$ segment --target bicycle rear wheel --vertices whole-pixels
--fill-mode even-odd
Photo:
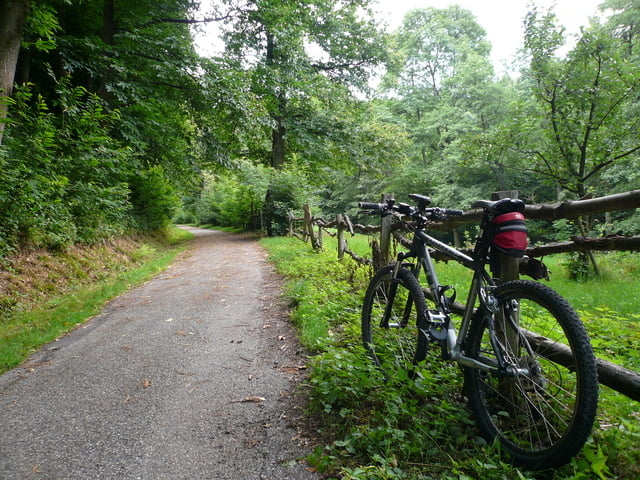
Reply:
[[[372,359],[388,378],[397,371],[412,371],[414,365],[425,358],[427,347],[426,339],[420,340],[418,325],[423,323],[426,307],[424,295],[418,281],[412,272],[405,268],[401,268],[396,279],[393,278],[393,264],[380,269],[371,280],[364,298],[361,323],[363,345]]]
[[[591,432],[597,409],[598,387],[595,359],[587,334],[576,313],[566,301],[551,289],[539,283],[525,280],[507,282],[496,289],[495,294],[499,307],[495,320],[498,342],[507,360],[521,369],[518,375],[498,375],[471,368],[465,368],[465,385],[470,404],[482,434],[490,442],[497,440],[516,465],[532,469],[541,469],[565,464],[580,451]],[[467,355],[487,363],[498,364],[488,334],[489,322],[485,316],[479,314],[472,324],[466,345]],[[513,327],[514,323],[520,326],[519,332]]]

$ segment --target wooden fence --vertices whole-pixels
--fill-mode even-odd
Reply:
[[[334,220],[327,220],[313,216],[309,205],[304,205],[304,218],[289,217],[289,234],[310,242],[314,249],[321,249],[323,233],[338,237],[338,257],[341,261],[346,254],[360,264],[371,265],[376,269],[388,263],[390,259],[390,247],[393,239],[406,246],[407,242],[402,235],[401,231],[393,225],[391,217],[385,217],[379,226],[354,224],[346,214],[338,214]],[[542,264],[531,259],[559,253],[596,250],[605,251],[621,250],[626,251],[640,251],[640,236],[629,236],[611,235],[599,238],[572,237],[570,241],[529,247],[523,259],[502,259],[512,264],[501,264],[500,270],[510,272],[508,278],[502,275],[503,280],[517,278],[519,272],[537,279],[546,278],[547,272]],[[526,205],[525,216],[534,219],[547,220],[568,219],[620,210],[632,209],[640,207],[640,190],[635,190],[630,192],[585,200],[567,201],[555,204]],[[640,403],[640,374],[601,359],[597,359],[599,382],[619,392]],[[378,233],[380,237],[372,239],[371,259],[363,257],[349,250],[346,238],[347,231],[351,235],[357,233],[370,235]],[[482,214],[482,210],[472,210],[447,222],[432,224],[431,228],[444,231],[452,231],[465,223],[479,223]],[[454,310],[463,311],[465,306],[458,304]]]

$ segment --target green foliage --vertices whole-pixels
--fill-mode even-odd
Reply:
[[[325,445],[315,449],[308,459],[313,466],[331,478],[368,479],[440,479],[463,480],[480,478],[490,480],[545,478],[551,480],[599,478],[627,480],[638,476],[638,404],[603,387],[600,412],[594,435],[581,454],[564,467],[534,475],[506,464],[495,447],[487,444],[479,437],[462,393],[460,369],[441,360],[437,351],[431,351],[415,379],[409,379],[402,370],[390,379],[383,379],[366,355],[359,340],[359,307],[368,275],[367,269],[355,267],[350,259],[340,262],[335,259],[335,240],[325,240],[325,252],[315,252],[307,245],[294,239],[269,238],[263,241],[279,271],[289,279],[287,294],[296,308],[293,316],[302,332],[307,324],[328,325],[315,341],[305,337],[305,343],[317,352],[310,364],[311,410],[320,417]],[[623,256],[602,263],[609,277],[577,285],[571,282],[562,283],[567,291],[561,291],[580,312],[594,341],[597,354],[633,369],[638,369],[637,349],[633,347],[638,341],[638,298],[628,298],[637,283],[637,258]],[[468,271],[456,264],[438,264],[440,281],[456,285],[460,293],[469,282]],[[619,301],[625,295],[627,299],[625,310],[635,312],[630,315],[621,311]],[[366,247],[366,240],[352,243],[358,251]],[[620,343],[621,331],[630,341]],[[554,262],[550,268],[556,273],[560,267]]]
[[[284,235],[288,229],[290,213],[297,217],[301,215],[303,205],[310,201],[311,195],[309,191],[309,184],[307,172],[304,166],[292,162],[283,168],[272,171],[263,207],[263,215],[264,227],[270,236]]]
[[[57,18],[55,9],[51,6],[42,1],[32,1],[29,5],[29,14],[26,21],[22,48],[34,48],[41,51],[48,51],[56,48],[55,36],[61,29]]]
[[[0,205],[4,213],[0,221],[0,255],[6,254],[14,248],[25,244],[55,248],[61,248],[74,242],[90,242],[108,235],[123,231],[128,202],[128,189],[124,180],[131,167],[127,161],[129,153],[110,137],[106,133],[117,117],[104,112],[97,98],[81,87],[73,87],[65,80],[58,83],[58,96],[50,106],[42,96],[33,93],[33,86],[28,85],[17,91],[11,101],[11,110],[4,143],[0,148],[0,162],[4,173],[0,179]],[[62,119],[57,118],[52,112],[52,106],[65,112]]]
[[[221,26],[226,50],[216,58],[202,59],[195,54],[188,23],[194,14],[192,1],[172,0],[115,3],[113,13],[97,0],[78,2],[43,0],[32,3],[24,40],[30,62],[17,81],[32,81],[31,94],[18,93],[11,106],[11,118],[0,160],[6,173],[4,199],[22,187],[0,228],[0,254],[23,242],[60,247],[74,241],[93,241],[132,226],[147,228],[164,222],[160,209],[170,212],[174,194],[186,200],[180,217],[194,222],[208,220],[238,228],[257,227],[260,209],[264,228],[273,233],[284,232],[287,215],[312,198],[324,213],[353,212],[355,201],[390,191],[400,198],[413,191],[431,195],[439,205],[463,208],[497,190],[519,188],[521,197],[531,202],[568,198],[556,186],[578,192],[608,193],[637,187],[635,131],[637,76],[637,6],[625,0],[612,0],[616,13],[603,25],[592,24],[565,58],[555,54],[564,39],[554,17],[532,8],[525,40],[531,60],[518,77],[495,79],[485,33],[471,13],[458,7],[413,10],[393,38],[384,35],[369,12],[370,2],[312,0],[289,4],[278,1],[217,2],[212,16],[228,18]],[[607,217],[606,232],[637,233],[640,222],[629,210]],[[389,67],[377,99],[365,99],[371,68],[385,61]],[[145,219],[150,185],[157,185],[168,197],[153,219]],[[283,174],[266,172],[248,165],[290,165]],[[142,173],[160,165],[165,182]],[[542,226],[531,236],[542,241],[551,235]],[[214,170],[215,182],[202,181],[202,170]],[[556,98],[558,108],[550,109],[547,98]]]
[[[528,88],[537,109],[531,123],[524,123],[529,140],[524,137],[519,138],[524,142],[520,149],[531,163],[534,171],[562,189],[580,198],[592,190],[609,193],[610,185],[602,185],[602,174],[614,164],[630,162],[638,148],[635,132],[636,126],[630,115],[637,110],[637,103],[634,99],[640,86],[637,67],[628,58],[628,49],[612,35],[617,28],[612,25],[604,26],[594,23],[584,30],[574,48],[561,60],[555,54],[564,43],[562,32],[553,13],[542,14],[534,8],[529,14],[526,21],[525,47],[530,56],[530,67],[526,74]]]
[[[225,227],[234,227],[242,230],[259,228],[259,214],[261,210],[270,176],[269,169],[260,165],[256,166],[249,162],[240,162],[236,168],[217,174],[205,174],[204,179],[204,186],[200,197],[193,206],[197,222]]]
[[[310,201],[311,196],[306,167],[291,162],[282,169],[275,169],[261,165],[255,165],[248,161],[240,161],[235,168],[218,173],[204,174],[204,185],[199,198],[192,203],[191,207],[197,222],[243,229],[256,229],[263,228],[273,234],[283,234],[288,227],[289,214],[301,215],[303,204]]]
[[[221,14],[228,13],[229,20],[223,30],[227,57],[240,60],[245,69],[251,97],[259,99],[261,115],[266,112],[269,119],[244,147],[243,154],[255,161],[262,161],[278,169],[292,160],[295,154],[319,169],[327,165],[327,150],[331,150],[331,158],[339,164],[344,164],[344,157],[339,150],[346,145],[335,142],[338,137],[356,147],[359,130],[366,122],[353,123],[349,117],[355,102],[352,89],[366,90],[371,67],[379,64],[386,54],[384,39],[369,10],[369,0],[359,2],[316,0],[289,3],[273,0],[258,1],[252,0],[242,10],[227,5]]]
[[[131,200],[133,211],[133,221],[136,228],[143,231],[156,230],[166,227],[170,224],[179,204],[179,199],[175,193],[174,189],[167,179],[161,167],[157,166],[138,173],[130,179],[129,183],[131,190]]]
[[[549,285],[564,296],[574,305],[583,305],[586,309],[593,310],[608,305],[624,315],[631,315],[638,312],[634,296],[627,293],[640,287],[639,256],[638,252],[611,252],[602,254],[596,254],[596,258],[601,270],[601,276],[587,279],[578,284],[570,278],[570,273],[563,266],[566,261],[565,255],[556,255],[543,259],[551,272]],[[603,284],[607,285],[607,293],[604,297],[601,291]]]
[[[293,319],[300,331],[303,344],[309,349],[318,350],[332,343],[335,336],[340,334],[359,314],[358,298],[354,296],[354,284],[361,284],[366,270],[350,264],[327,264],[325,254],[313,252],[310,246],[292,238],[270,237],[262,240],[278,270],[288,278],[285,294],[296,308]],[[336,271],[342,272],[334,283],[327,284],[326,277]]]

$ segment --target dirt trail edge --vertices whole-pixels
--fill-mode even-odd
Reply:
[[[309,448],[300,427],[303,416],[294,392],[305,358],[300,354],[279,296],[278,280],[265,258],[266,254],[255,241],[236,235],[199,229],[189,229],[197,235],[190,250],[181,259],[150,282],[110,302],[101,313],[70,334],[46,346],[23,365],[0,377],[0,479],[115,479],[119,480],[204,479],[320,479],[298,460]]]

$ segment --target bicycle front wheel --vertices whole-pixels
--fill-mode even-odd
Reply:
[[[397,278],[393,278],[393,264],[380,269],[371,280],[364,298],[361,324],[363,344],[371,358],[387,377],[399,371],[412,371],[414,365],[425,358],[427,347],[426,339],[421,339],[418,327],[422,322],[426,309],[425,298],[418,281],[412,272],[406,268],[400,268]]]
[[[541,469],[565,464],[581,449],[591,432],[597,410],[598,386],[595,360],[588,336],[576,313],[566,301],[547,286],[532,281],[517,280],[504,283],[496,289],[495,294],[499,307],[494,319],[498,351],[502,351],[505,361],[517,367],[520,372],[496,374],[473,368],[465,368],[465,385],[470,404],[482,434],[490,442],[497,440],[512,459],[515,465],[533,469]],[[468,356],[494,366],[498,363],[489,335],[489,320],[484,315],[477,315],[472,324],[466,346]]]

